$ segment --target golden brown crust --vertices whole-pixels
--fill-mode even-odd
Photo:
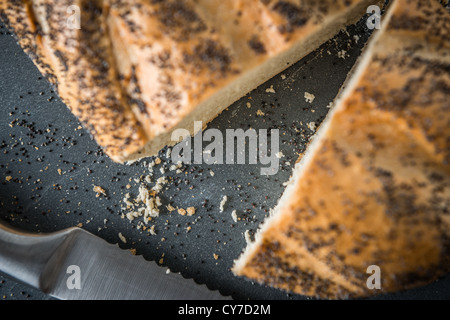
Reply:
[[[223,1],[143,1],[122,0],[112,1],[110,13],[110,24],[116,26],[115,43],[121,43],[127,50],[121,50],[119,44],[116,48],[124,58],[120,66],[124,86],[131,92],[135,91],[135,84],[145,93],[140,98],[141,105],[138,112],[151,138],[172,128],[202,102],[243,74],[291,47],[296,42],[320,28],[323,21],[342,12],[359,1],[335,1],[326,5],[322,2],[308,1],[303,6],[298,6],[296,1],[251,1],[245,0]]]
[[[358,5],[377,2],[368,0],[302,1],[301,5],[292,0],[235,0],[231,1],[189,0],[146,1],[142,0],[86,0],[54,2],[41,0],[0,0],[0,14],[17,36],[18,41],[40,69],[57,89],[60,96],[73,112],[90,131],[99,144],[113,160],[121,162],[140,149],[157,136],[168,132],[200,104],[244,74],[271,58],[291,48],[294,44],[319,30],[325,22],[343,14]],[[72,4],[81,8],[81,29],[69,29],[66,24],[69,15],[66,10]]]
[[[291,187],[292,193],[279,204],[280,211],[263,228],[259,240],[235,266],[234,271],[239,275],[292,292],[326,298],[360,297],[407,289],[430,282],[450,271],[450,103],[450,64],[448,58],[450,51],[450,15],[435,1],[417,1],[395,0],[389,10],[391,17],[367,53],[365,68],[329,120],[312,155]],[[369,276],[367,269],[372,264],[381,268],[381,290],[369,290],[365,284]]]

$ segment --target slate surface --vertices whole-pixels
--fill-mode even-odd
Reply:
[[[285,156],[281,158],[278,174],[271,176],[260,176],[261,165],[185,165],[180,175],[168,170],[172,163],[166,161],[166,150],[161,151],[162,164],[155,166],[153,181],[164,174],[171,182],[160,194],[163,204],[160,216],[152,220],[147,227],[154,225],[155,236],[139,227],[143,225],[142,217],[131,222],[122,216],[130,211],[122,208],[124,195],[129,192],[132,198],[137,195],[140,177],[150,173],[142,161],[126,166],[113,163],[98,147],[52,90],[0,21],[0,208],[2,220],[24,230],[35,232],[49,232],[78,225],[112,243],[118,243],[123,249],[135,249],[136,253],[208,286],[239,299],[265,299],[270,300],[309,299],[256,284],[232,275],[229,269],[246,245],[244,233],[247,229],[253,233],[275,205],[284,190],[283,183],[289,179],[295,161],[313,132],[306,125],[312,121],[319,125],[329,110],[328,106],[338,93],[370,33],[363,22],[353,26],[311,54],[233,104],[208,126],[225,132],[226,129],[280,129],[280,150]],[[383,299],[450,299],[450,276],[424,287],[397,294],[378,296]],[[2,274],[0,280],[0,298],[37,300],[51,298]],[[192,216],[182,216],[164,207],[169,204],[179,208],[196,207],[198,211]],[[106,195],[97,196],[93,189],[94,184],[106,189]],[[225,194],[228,198],[224,212],[219,212],[220,202]],[[306,103],[304,92],[315,94],[313,103]],[[231,213],[235,209],[240,219],[234,223]],[[120,242],[119,233],[128,239],[126,243]],[[162,175],[159,169],[165,162],[166,172]]]

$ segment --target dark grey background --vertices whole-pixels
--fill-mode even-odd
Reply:
[[[118,243],[124,249],[134,249],[146,259],[159,262],[177,272],[238,299],[264,299],[279,300],[308,298],[265,287],[232,275],[230,268],[246,245],[243,233],[248,229],[255,231],[274,206],[284,190],[283,183],[289,179],[294,164],[312,133],[306,125],[309,121],[321,122],[328,111],[327,106],[337,94],[370,33],[363,22],[349,29],[282,73],[255,90],[232,105],[208,126],[224,131],[228,128],[280,129],[280,149],[283,153],[278,174],[268,177],[259,175],[260,165],[186,165],[184,174],[166,173],[171,182],[161,194],[164,206],[170,203],[175,207],[197,207],[196,215],[189,217],[162,209],[160,216],[153,221],[157,236],[137,229],[137,222],[121,218],[124,194],[130,192],[135,198],[139,184],[133,180],[148,173],[141,161],[130,166],[115,164],[107,157],[84,130],[78,130],[79,123],[54,93],[48,83],[18,46],[12,36],[0,22],[0,208],[2,220],[23,230],[34,232],[50,232],[81,224],[83,228],[112,243]],[[378,296],[383,299],[450,299],[450,276],[424,287],[391,295]],[[0,299],[50,299],[44,294],[19,283],[4,275],[0,275]],[[97,197],[92,185],[101,185],[107,192],[107,196]],[[219,204],[224,194],[229,197],[224,212],[219,213]],[[311,105],[304,100],[304,92],[313,93],[316,98]],[[235,208],[242,220],[235,223],[230,215]],[[120,231],[127,239],[127,244],[121,243],[117,235]],[[344,59],[337,56],[342,50],[346,51]],[[160,174],[158,165],[155,169],[155,180]],[[272,85],[276,93],[265,92]],[[257,110],[263,111],[264,116],[257,116]],[[165,161],[165,149],[160,156]],[[125,187],[128,183],[132,186],[128,191]],[[13,177],[9,182],[5,180],[7,176]]]

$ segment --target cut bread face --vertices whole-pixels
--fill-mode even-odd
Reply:
[[[193,121],[201,121],[206,124],[237,100],[309,53],[331,38],[346,26],[360,20],[369,5],[379,2],[370,0],[304,1],[300,4],[292,0],[247,0],[217,1],[207,0],[163,1],[123,0],[119,1],[99,0],[92,1],[82,0],[53,2],[46,0],[19,1],[0,0],[0,15],[16,36],[19,43],[30,56],[40,70],[54,86],[61,98],[113,161],[123,162],[155,155],[164,147],[178,142],[171,139],[171,133],[178,128],[188,129],[194,135]],[[69,8],[79,8],[80,28],[72,28],[67,25]]]
[[[297,164],[288,186],[275,209],[259,229],[254,242],[249,245],[235,262],[232,270],[236,275],[293,293],[327,299],[355,298],[404,290],[428,283],[450,272],[450,35],[450,15],[436,0],[418,1],[395,0],[391,1],[380,31],[375,32],[332,109],[305,153]]]
[[[198,2],[198,15],[208,26],[203,33],[208,34],[213,30],[217,30],[217,35],[213,38],[216,42],[210,50],[219,50],[229,55],[221,57],[214,56],[207,59],[229,60],[229,65],[223,75],[215,76],[215,70],[207,70],[208,61],[195,61],[202,72],[189,71],[175,81],[186,100],[178,102],[183,106],[170,117],[162,117],[168,122],[166,126],[159,123],[150,124],[148,131],[152,133],[150,139],[143,149],[125,158],[125,160],[135,160],[155,154],[164,147],[179,142],[171,140],[171,133],[178,128],[187,129],[191,135],[195,135],[193,123],[197,121],[207,124],[233,103],[257,87],[284,70],[317,48],[347,26],[360,20],[369,5],[378,1],[351,1],[344,5],[342,1],[328,3],[326,11],[323,3],[311,2],[301,7],[292,2],[284,1],[231,1],[218,7],[216,2],[207,0]],[[174,78],[171,70],[164,69],[152,70],[151,72]],[[297,15],[297,19],[305,21],[296,25],[288,15]],[[212,44],[209,34],[204,40],[200,34],[199,47],[205,41]],[[150,72],[144,67],[138,66],[142,71],[141,80]],[[175,43],[180,55],[185,54],[182,45]],[[175,52],[172,59],[179,64],[180,60]],[[149,98],[148,105],[154,104],[155,99]],[[189,91],[183,90],[186,86],[190,87]],[[199,56],[205,53],[192,53]],[[241,16],[238,24],[235,20]],[[143,114],[137,118],[145,118]],[[154,93],[158,94],[157,86]],[[259,27],[263,31],[256,31]]]

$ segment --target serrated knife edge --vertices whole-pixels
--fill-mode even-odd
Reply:
[[[218,290],[211,290],[204,284],[198,284],[194,280],[185,278],[180,274],[171,272],[167,273],[167,268],[159,266],[154,262],[146,260],[143,256],[135,256],[130,252],[106,241],[80,228],[70,228],[57,232],[40,236],[21,232],[0,224],[0,271],[16,279],[59,299],[80,300],[220,300],[232,299],[228,296],[223,296]]]

